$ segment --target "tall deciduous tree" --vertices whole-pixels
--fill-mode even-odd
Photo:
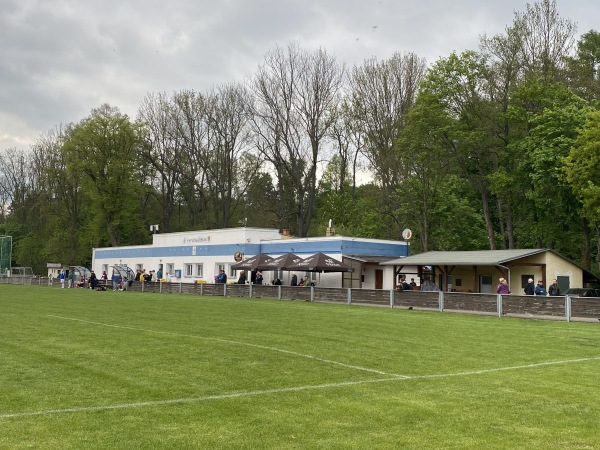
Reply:
[[[406,116],[413,105],[426,68],[426,61],[413,53],[400,54],[396,53],[387,60],[379,61],[374,58],[366,61],[352,70],[349,85],[352,111],[364,137],[364,145],[363,152],[369,161],[376,180],[382,188],[384,210],[391,218],[398,205],[393,204],[393,194],[400,181],[401,168],[398,138],[406,122]]]
[[[335,119],[338,97],[343,82],[343,69],[334,58],[321,49],[311,52],[301,50],[298,45],[291,43],[286,50],[279,48],[267,54],[251,84],[256,97],[254,132],[257,138],[256,144],[263,157],[272,164],[275,170],[281,207],[278,214],[282,222],[294,218],[296,233],[300,236],[306,236],[312,220],[317,186],[317,170],[323,150],[322,146]]]
[[[159,203],[161,211],[161,229],[165,232],[170,232],[172,228],[172,218],[175,206],[179,183],[181,179],[181,161],[184,157],[182,141],[177,134],[175,108],[173,103],[164,92],[157,94],[148,94],[140,105],[138,113],[139,120],[144,123],[147,131],[145,135],[148,141],[147,145],[142,147],[143,157],[151,164],[155,171],[152,179],[153,193]]]
[[[95,245],[102,243],[104,235],[110,245],[117,246],[131,242],[131,238],[146,226],[140,220],[139,200],[144,188],[140,183],[139,172],[145,161],[140,157],[141,153],[140,148],[145,141],[142,135],[143,127],[131,122],[128,116],[121,114],[118,109],[105,104],[91,111],[91,115],[76,125],[65,146],[69,170],[82,172],[83,176],[82,184],[89,199],[89,207],[96,221]]]
[[[594,111],[589,117],[566,158],[564,159],[565,165],[564,169],[567,181],[571,186],[575,195],[582,201],[582,213],[589,221],[596,232],[596,269],[600,271],[600,111]]]
[[[581,36],[577,44],[577,48],[576,55],[567,57],[566,59],[570,84],[573,90],[579,95],[589,101],[600,101],[600,33],[591,29],[590,31]]]

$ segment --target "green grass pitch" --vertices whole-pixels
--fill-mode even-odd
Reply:
[[[89,290],[0,285],[0,449],[444,449],[520,448],[535,449],[600,449],[600,324],[544,321],[302,302],[124,292],[94,292]]]

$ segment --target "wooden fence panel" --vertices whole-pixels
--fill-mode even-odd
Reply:
[[[503,313],[510,314],[535,315],[560,316],[565,317],[565,297],[550,297],[536,296],[514,295],[506,295],[502,297],[502,309]]]

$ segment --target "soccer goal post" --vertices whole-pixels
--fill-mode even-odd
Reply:
[[[0,276],[7,275],[11,274],[12,246],[12,236],[0,236]]]

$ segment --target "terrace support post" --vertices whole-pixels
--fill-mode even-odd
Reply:
[[[393,308],[394,306],[394,290],[392,289],[390,289],[389,301],[390,303],[390,308]]]
[[[571,307],[572,305],[571,298],[568,294],[566,297],[565,295],[565,313],[567,322],[570,322],[571,320]]]
[[[314,302],[314,298],[315,288],[314,286],[310,286],[311,292],[310,298],[310,302]]]
[[[351,288],[348,288],[347,291],[347,304],[350,305],[351,305],[352,301],[352,297]]]
[[[439,292],[439,296],[438,300],[439,304],[439,308],[440,312],[443,312],[444,310],[444,294],[443,290],[440,290]]]
[[[501,294],[497,294],[497,309],[498,317],[501,318],[503,314],[502,296]]]

